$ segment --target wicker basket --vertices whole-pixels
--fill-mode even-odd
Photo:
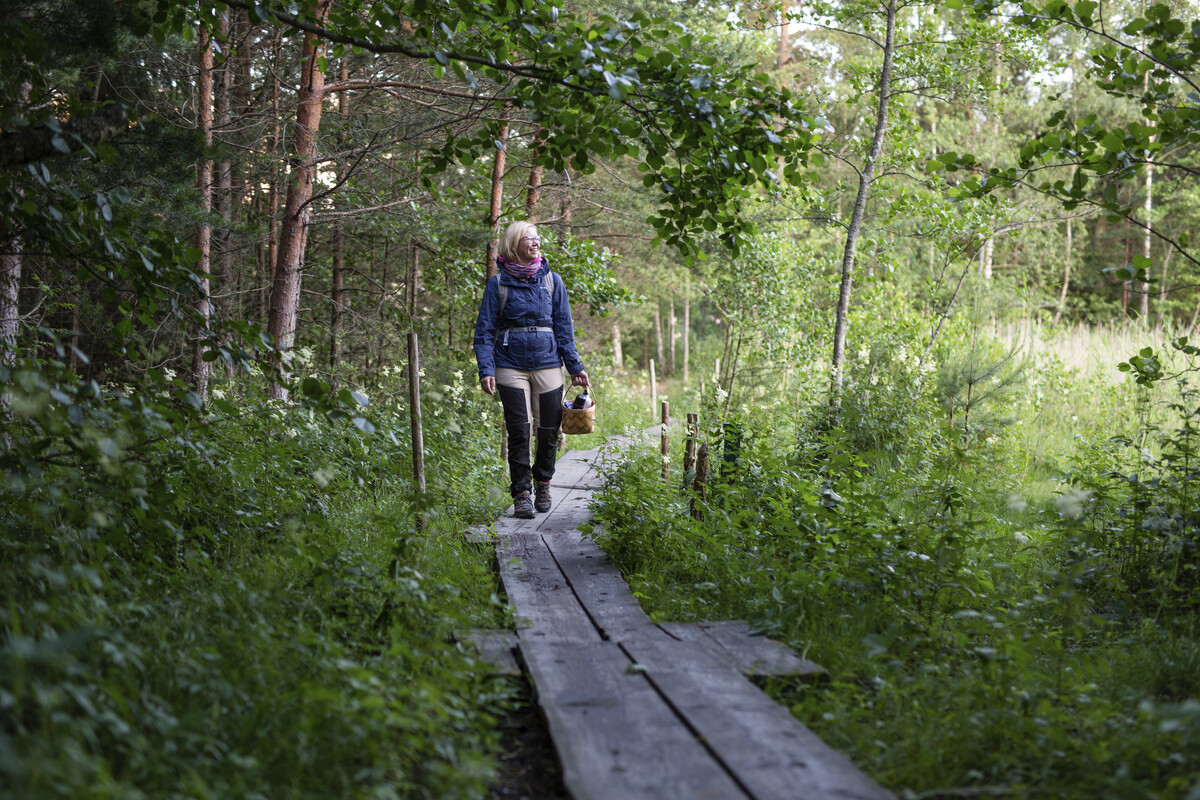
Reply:
[[[595,426],[596,402],[593,395],[591,405],[583,409],[576,409],[565,403],[562,415],[562,432],[567,435],[580,435],[593,433]]]

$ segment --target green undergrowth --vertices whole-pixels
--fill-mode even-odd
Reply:
[[[1029,415],[1021,392],[974,409],[971,420],[947,415],[946,382],[911,380],[885,363],[871,366],[892,380],[857,387],[835,421],[826,410],[764,406],[701,428],[712,455],[706,499],[698,497],[675,461],[667,484],[653,443],[612,458],[606,485],[596,504],[595,537],[623,571],[643,606],[659,621],[743,619],[823,665],[832,677],[826,684],[775,680],[767,688],[825,740],[904,797],[987,796],[1032,798],[1200,798],[1200,559],[1194,496],[1196,408],[1187,387],[1164,393],[1154,412],[1141,415],[1113,437],[1085,418],[1069,451],[1029,459],[1030,434],[1016,423]],[[711,403],[701,417],[721,419]],[[1035,380],[1027,370],[1014,384]]]
[[[219,407],[184,431],[86,463],[76,455],[43,461],[36,477],[12,471],[0,505],[0,792],[13,798],[486,798],[498,746],[495,719],[517,701],[513,685],[492,678],[454,638],[454,630],[507,625],[493,573],[491,548],[463,541],[462,527],[490,519],[504,501],[495,427],[479,423],[491,408],[455,366],[427,367],[425,413],[429,496],[421,503],[412,491],[407,413],[400,390],[376,387],[365,416],[356,423],[307,408],[239,398],[249,387],[221,386]],[[104,404],[94,404],[76,421],[80,434],[122,441]],[[32,414],[24,426],[35,433],[41,421]]]

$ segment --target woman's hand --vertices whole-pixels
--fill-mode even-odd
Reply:
[[[589,378],[586,371],[582,371],[571,375],[571,384],[577,386],[589,386]]]
[[[485,376],[480,379],[480,384],[483,391],[490,396],[495,395],[496,384],[496,380],[494,376]]]

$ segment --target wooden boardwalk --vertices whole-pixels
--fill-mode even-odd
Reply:
[[[582,538],[577,526],[589,519],[588,501],[599,479],[593,465],[600,451],[572,451],[561,457],[553,483],[554,507],[530,521],[505,516],[495,523],[497,555],[504,588],[517,619],[515,649],[532,682],[562,766],[566,789],[577,800],[894,800],[893,795],[878,786],[748,680],[746,674],[819,674],[820,668],[763,637],[751,636],[744,623],[654,624],[643,611],[618,572],[595,544]],[[507,649],[503,639],[484,636],[484,645],[497,652]]]

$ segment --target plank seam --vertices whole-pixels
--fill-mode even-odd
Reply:
[[[548,552],[580,606],[600,636],[602,641],[612,641],[604,627],[600,625],[596,618],[588,607],[579,596],[579,592],[569,576],[562,566],[544,534],[540,537]],[[628,654],[622,647],[622,652]]]
[[[640,673],[645,677],[650,685],[680,722],[746,796],[754,800],[756,796],[702,734],[692,723],[687,716],[671,699],[655,680],[651,670],[644,670]],[[629,658],[631,663],[637,665],[637,660],[627,648],[624,642],[617,642],[618,647]]]

